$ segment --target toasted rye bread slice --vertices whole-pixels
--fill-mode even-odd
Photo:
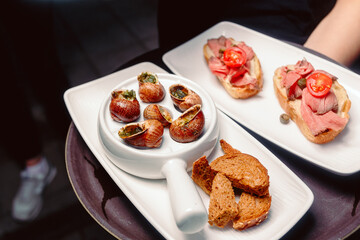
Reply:
[[[235,200],[233,200],[234,190],[240,190],[232,187],[234,184],[221,172],[218,173],[210,167],[208,161],[205,156],[204,156],[195,161],[193,165],[192,178],[206,193],[210,195],[209,216],[209,224],[221,227],[226,226],[229,221],[233,219],[233,228],[241,230],[257,225],[266,219],[271,205],[271,197],[268,188],[264,192],[264,196],[260,197],[245,192],[241,192],[241,196],[239,202],[236,206],[238,211],[234,210],[233,204]],[[235,157],[240,155],[244,158],[243,154],[239,150],[235,149],[229,144],[225,140],[221,139],[220,144],[226,156]],[[262,169],[257,162],[252,159],[253,165]],[[236,216],[234,212],[238,212]]]
[[[209,164],[212,170],[223,173],[232,183],[234,187],[241,189],[247,192],[261,196],[268,194],[269,182],[269,178],[267,169],[254,157],[250,155],[242,153],[234,153],[230,154],[226,154],[216,159]]]
[[[269,180],[267,169],[254,157],[250,155],[241,153],[239,150],[235,149],[229,144],[225,140],[221,139],[220,144],[225,154],[209,164],[205,156],[201,157],[193,163],[192,178],[195,183],[202,188],[205,193],[210,194],[213,179],[217,172],[220,172],[226,175],[235,187],[240,189],[260,196],[268,194]]]
[[[210,195],[211,190],[212,186],[212,182],[216,174],[216,172],[212,170],[210,166],[206,157],[205,155],[197,160],[193,163],[192,176],[191,176],[193,180],[203,191],[209,195]],[[223,139],[221,139],[220,142],[221,147],[225,154],[232,153],[241,153],[239,150],[235,149]]]
[[[309,141],[319,144],[323,144],[332,141],[343,129],[337,131],[330,129],[326,131],[315,136],[312,133],[308,126],[302,117],[301,112],[301,99],[289,100],[287,96],[286,89],[281,86],[282,77],[281,74],[281,66],[275,70],[273,81],[273,85],[275,93],[280,105],[285,112],[295,122],[302,133]],[[351,106],[351,102],[348,97],[347,93],[343,86],[339,84],[337,80],[334,80],[331,88],[332,88],[338,100],[338,113],[341,117],[349,119],[350,117],[348,113]],[[288,65],[288,69],[293,69],[293,65]]]
[[[238,150],[234,148],[228,143],[223,139],[220,140],[220,145],[224,153],[227,154],[237,153],[241,154],[241,151]]]
[[[225,78],[221,78],[217,77],[220,82],[231,97],[238,99],[246,99],[255,95],[261,91],[263,87],[263,83],[262,70],[260,62],[256,54],[254,52],[254,56],[250,63],[250,70],[249,75],[257,79],[258,84],[258,88],[250,88],[247,86],[241,87],[237,87],[233,86],[230,82],[231,78],[231,76],[229,76]],[[211,57],[215,55],[207,44],[206,43],[203,47],[203,53],[206,60],[208,62]],[[241,43],[240,42],[233,39],[234,38],[228,38],[235,44]]]
[[[233,221],[233,228],[241,231],[251,227],[259,224],[264,221],[267,217],[271,206],[271,201],[272,199],[270,195],[267,195],[262,197],[258,197],[245,192],[243,192],[240,197],[238,204],[238,214]]]
[[[238,214],[238,206],[236,202],[234,193],[231,182],[221,173],[217,173],[213,181],[212,188],[210,195],[209,212],[208,221],[210,225],[215,225],[222,228],[226,226],[228,222],[235,218]]]
[[[205,155],[197,160],[193,163],[192,176],[193,181],[206,193],[207,193],[209,196],[212,188],[212,183],[214,178],[216,174],[216,172],[212,170],[211,169]]]

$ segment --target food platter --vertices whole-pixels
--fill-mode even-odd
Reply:
[[[163,55],[163,61],[174,73],[193,80],[206,89],[212,97],[218,109],[219,109],[239,123],[266,139],[316,165],[338,175],[349,175],[360,171],[360,164],[358,157],[360,153],[360,127],[358,123],[360,118],[360,106],[356,103],[360,102],[360,76],[345,68],[309,52],[257,32],[234,23],[226,22],[221,22],[185,43],[171,50]],[[317,69],[323,69],[338,77],[338,81],[344,86],[352,103],[350,111],[350,120],[345,130],[330,143],[319,145],[308,141],[293,122],[285,125],[279,121],[279,117],[283,112],[275,96],[272,83],[273,74],[277,67],[295,63],[305,57]],[[209,38],[216,38],[222,35],[244,41],[253,48],[259,59],[263,70],[264,86],[262,91],[254,97],[245,100],[235,99],[229,96],[214,75],[210,72],[202,52],[203,46]]]
[[[87,145],[102,166],[116,184],[138,210],[154,227],[165,239],[279,239],[295,225],[309,209],[314,199],[312,192],[307,186],[274,155],[252,136],[222,112],[218,111],[220,127],[220,136],[239,150],[257,157],[268,170],[270,178],[270,192],[273,197],[272,206],[267,220],[259,226],[240,232],[227,228],[223,229],[213,228],[208,225],[201,231],[195,234],[185,234],[178,229],[173,218],[165,181],[147,179],[134,176],[123,171],[114,165],[107,157],[98,137],[97,130],[97,116],[103,100],[116,85],[121,81],[135,76],[145,70],[155,72],[164,73],[164,70],[153,64],[145,62],[85,84],[69,89],[64,96],[66,105],[76,127]],[[223,154],[218,143],[209,158],[210,161]],[[205,206],[208,206],[209,198],[201,189],[197,187]],[[96,220],[103,226],[110,219],[101,218]]]

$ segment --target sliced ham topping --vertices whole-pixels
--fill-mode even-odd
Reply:
[[[225,45],[225,49],[233,46],[232,41],[230,39],[226,39]]]
[[[220,54],[219,50],[220,50],[222,46],[218,43],[218,39],[208,39],[207,43],[209,47],[216,57],[219,58],[220,56]]]
[[[228,67],[219,59],[215,57],[211,57],[209,60],[208,65],[210,69],[214,75],[221,78],[225,78],[228,75],[229,71]]]
[[[302,89],[297,85],[298,80],[302,78],[303,77],[294,71],[289,71],[283,76],[285,76],[282,80],[281,85],[285,88],[287,92],[287,97],[290,99],[295,99],[300,97],[302,93]]]
[[[243,42],[239,42],[241,43],[237,44],[237,48],[238,47],[244,50],[247,56],[247,61],[250,61],[254,56],[254,52],[252,48],[248,46]]]
[[[299,79],[303,77],[294,71],[289,71],[285,76],[285,77],[282,81],[282,86],[287,89],[288,89],[295,84],[296,84]]]
[[[310,94],[306,88],[303,91],[303,95],[301,103],[301,114],[304,120],[308,126],[313,135],[315,136],[329,129],[334,129],[332,130],[338,131],[344,128],[347,123],[348,119],[340,117],[339,115],[332,111],[329,111],[323,114],[319,114],[315,113],[309,105],[313,100],[314,97]]]
[[[338,101],[334,92],[331,89],[330,91],[326,96],[321,98],[313,97],[308,90],[303,92],[303,96],[302,96],[306,102],[313,112],[319,114],[323,114],[329,111],[332,111],[337,112],[338,108]]]
[[[220,36],[217,40],[219,45],[223,47],[225,47],[225,46],[227,39],[226,37],[222,36]]]
[[[305,59],[302,60],[297,62],[295,66],[295,72],[302,76],[303,77],[307,76],[309,74],[314,71],[314,67]]]
[[[249,85],[249,88],[252,89],[258,88],[257,79],[251,76],[250,75],[247,71],[244,75],[239,78],[232,78],[230,82],[233,86],[238,87],[242,87],[246,85]]]
[[[220,38],[214,39],[208,39],[207,43],[212,52],[214,53],[217,58],[220,58],[221,56],[220,50],[224,50],[227,48],[231,47],[232,45],[231,41],[225,37],[223,36],[218,37]]]
[[[249,67],[246,65],[243,66],[239,68],[229,68],[229,73],[227,74],[233,76],[230,78],[237,78],[241,77],[247,72],[249,72]]]
[[[287,92],[287,96],[290,100],[300,98],[302,94],[302,90],[297,84],[298,80],[302,78],[304,78],[309,74],[313,72],[314,70],[313,66],[305,59],[299,61],[294,65],[294,69],[290,70],[287,66],[282,67],[281,72],[282,79],[281,86],[285,88]]]
[[[228,48],[233,46],[232,42],[227,38],[223,36],[218,37],[220,38],[214,39],[208,39],[207,43],[209,47],[216,57],[210,57],[208,64],[210,69],[214,75],[220,78],[225,78],[230,76],[230,83],[235,87],[242,87],[249,84],[250,88],[254,88],[258,87],[256,78],[250,76],[249,71],[250,66],[250,62],[254,57],[255,55],[252,48],[248,46],[243,42],[240,42],[237,46],[245,51],[247,57],[247,61],[243,67],[237,68],[231,68],[225,65],[221,59],[222,55],[220,50],[224,50]]]
[[[287,66],[282,66],[281,68],[280,75],[282,78],[282,83],[281,81],[282,87],[284,87],[283,82],[289,69],[288,68]]]
[[[301,97],[302,96],[302,92],[303,90],[296,84],[294,89],[294,93],[293,94],[294,98],[296,98],[296,99]]]

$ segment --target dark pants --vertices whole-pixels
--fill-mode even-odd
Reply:
[[[70,121],[63,100],[63,93],[68,87],[68,82],[60,66],[54,42],[53,18],[51,4],[47,1],[23,1],[5,0],[0,9],[0,34],[1,92],[0,96],[1,118],[1,144],[13,158],[21,162],[42,152],[40,134],[37,123],[33,118],[30,99],[34,99],[43,106],[48,121],[53,130],[62,137],[65,137],[67,128]]]

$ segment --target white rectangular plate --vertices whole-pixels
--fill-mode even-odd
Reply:
[[[167,239],[195,239],[279,239],[298,222],[310,207],[314,198],[313,194],[309,188],[277,158],[254,138],[223,113],[218,110],[220,126],[220,136],[239,150],[257,157],[268,170],[270,178],[270,193],[272,197],[272,204],[268,219],[258,226],[241,232],[228,227],[222,229],[206,225],[204,229],[198,233],[190,235],[183,234],[176,226],[173,218],[165,180],[149,180],[133,176],[119,169],[107,158],[98,138],[97,125],[98,112],[104,99],[116,85],[123,81],[137,75],[143,71],[151,71],[157,73],[166,71],[151,63],[141,63],[134,66],[94,81],[69,89],[64,96],[65,102],[73,121],[84,140],[97,159],[114,181],[149,222]],[[209,158],[211,160],[223,154],[218,143],[216,148]],[[209,205],[209,197],[198,187],[205,206]]]
[[[206,89],[213,99],[219,109],[240,123],[268,140],[293,153],[323,168],[340,175],[347,175],[360,171],[360,163],[359,159],[360,153],[360,105],[360,76],[338,65],[303,50],[239,25],[228,22],[221,22],[187,42],[164,54],[163,61],[174,73],[195,81]],[[294,122],[286,125],[280,123],[279,117],[283,112],[274,93],[272,80],[275,69],[281,66],[295,63],[305,57],[316,69],[323,69],[338,77],[339,81],[345,88],[352,103],[350,111],[350,120],[344,131],[331,142],[321,145],[312,143],[304,137]],[[217,79],[210,71],[203,55],[203,45],[207,43],[207,39],[219,37],[221,35],[234,38],[239,41],[243,41],[252,48],[259,58],[263,70],[264,86],[263,91],[254,97],[244,100],[231,98]]]

